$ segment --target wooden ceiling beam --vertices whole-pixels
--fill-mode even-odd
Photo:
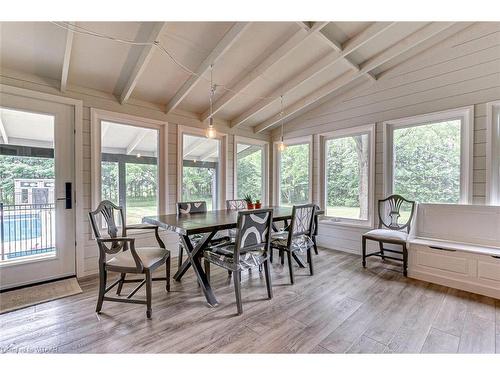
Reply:
[[[123,104],[127,102],[139,80],[140,77],[146,68],[149,62],[153,55],[155,47],[154,45],[145,45],[142,50],[139,56],[124,88],[120,96],[120,103]],[[167,23],[165,22],[156,22],[148,38],[147,42],[154,43],[158,40]]]
[[[213,114],[216,114],[248,88],[254,82],[273,66],[279,62],[293,51],[305,41],[320,31],[329,22],[316,22],[311,27],[306,29],[307,25],[303,26],[296,32],[284,43],[280,42],[279,46],[274,46],[270,49],[271,53],[263,58],[258,65],[249,72],[243,72],[234,85],[231,85],[231,91],[228,91],[213,103]],[[207,120],[211,112],[207,109],[202,115],[201,120],[203,121]]]
[[[452,26],[454,22],[434,22],[425,26],[411,34],[379,54],[361,64],[359,71],[350,71],[328,83],[312,93],[301,99],[284,109],[284,120],[285,120],[298,112],[306,109],[326,96],[368,73],[390,60],[402,54],[412,48],[422,43],[437,34]],[[254,127],[254,132],[258,133],[266,130],[277,124],[280,120],[279,113],[264,122]]]
[[[61,77],[60,86],[60,91],[64,93],[66,91],[69,72],[69,68],[73,43],[74,33],[73,31],[68,29],[66,32],[66,38],[64,54],[63,60]],[[68,22],[70,27],[75,25],[75,22]]]
[[[359,71],[360,67],[356,64],[352,63],[350,59],[345,59],[347,55],[357,50],[375,37],[385,31],[395,23],[393,22],[387,22],[383,23],[375,23],[370,26],[354,37],[343,44],[341,52],[333,52],[323,58],[290,80],[270,94],[270,98],[262,100],[233,120],[231,122],[231,127],[235,127],[240,125],[267,108],[272,104],[277,101],[276,97],[283,95],[285,97],[292,91],[324,71],[335,63],[340,60],[345,60],[352,65],[353,70]],[[367,73],[368,78],[374,80],[373,76]]]
[[[245,22],[236,22],[217,44],[215,47],[196,69],[195,74],[191,75],[187,81],[182,86],[166,106],[165,112],[168,113],[175,109],[191,91],[200,80],[203,75],[207,72],[211,65],[215,63],[241,36],[251,23]]]

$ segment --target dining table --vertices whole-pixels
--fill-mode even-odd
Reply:
[[[203,269],[200,258],[204,251],[210,244],[218,232],[230,229],[236,228],[238,217],[238,210],[214,210],[202,213],[165,214],[161,215],[143,217],[142,221],[143,223],[155,225],[165,230],[173,232],[179,235],[181,243],[186,251],[187,255],[187,259],[180,265],[178,270],[174,276],[174,280],[179,281],[190,267],[193,267],[194,272],[208,304],[213,307],[217,306],[218,302],[214,294],[206,274]],[[277,230],[275,222],[284,222],[285,228],[288,224],[288,222],[292,217],[292,211],[293,207],[281,206],[262,207],[273,209],[273,229]],[[315,222],[313,238],[314,244],[318,228],[318,217],[325,212],[321,210],[316,210]],[[293,253],[294,258],[300,267],[306,266],[297,254]],[[193,242],[191,236],[199,235],[197,240]]]

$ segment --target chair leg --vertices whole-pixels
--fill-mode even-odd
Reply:
[[[147,270],[146,272],[145,270],[146,284],[146,299],[147,309],[146,314],[148,319],[151,319],[152,315],[151,301],[152,297],[152,279],[151,274],[149,270]]]
[[[271,264],[273,261],[273,248],[270,248],[270,254],[269,259]]]
[[[166,289],[169,293],[170,291],[170,282],[171,264],[171,256],[169,256],[166,261]]]
[[[264,268],[266,285],[267,289],[268,298],[271,299],[272,299],[273,295],[272,290],[272,284],[270,271],[269,266],[269,262],[267,259],[264,263]]]
[[[285,258],[284,251],[282,250],[279,251],[280,257],[281,266],[282,265],[284,265],[284,256]]]
[[[309,265],[310,275],[312,276],[314,273],[314,268],[313,261],[312,250],[310,247],[307,251],[307,260]]]
[[[314,251],[316,255],[320,255],[319,254],[316,241],[316,236],[313,236]]]
[[[123,284],[125,279],[126,273],[121,273],[120,277],[120,281],[117,288],[116,294],[119,295],[120,295],[120,294],[122,290]]]
[[[406,278],[407,277],[408,261],[408,254],[406,244],[403,244],[403,274]]]
[[[362,264],[363,268],[366,268],[366,238],[364,237],[362,237]]]
[[[97,304],[96,308],[96,312],[99,313],[101,311],[106,287],[107,273],[106,269],[102,266],[100,267],[99,278],[99,292]]]
[[[204,262],[204,267],[206,276],[208,281],[210,282],[210,263],[209,261],[205,259]]]
[[[385,260],[384,251],[383,243],[381,242],[379,242],[379,247],[382,258],[382,260]]]
[[[243,311],[242,307],[241,292],[241,271],[235,271],[233,276],[236,299],[237,309],[238,315],[241,315]]]
[[[288,262],[290,278],[291,284],[294,284],[294,275],[292,259],[292,255],[291,251],[287,251],[286,253],[287,253]]]
[[[179,245],[178,262],[178,269],[180,269],[182,265],[183,261],[182,262],[183,258],[183,250],[184,250],[182,245]]]

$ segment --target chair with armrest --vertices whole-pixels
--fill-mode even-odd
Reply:
[[[235,241],[223,243],[211,247],[204,251],[205,270],[208,278],[210,277],[210,264],[214,264],[232,272],[233,276],[238,315],[242,315],[241,282],[241,272],[245,270],[250,269],[264,265],[266,283],[268,298],[272,299],[272,289],[269,262],[269,258],[270,238],[273,213],[273,209],[260,209],[256,210],[242,211],[238,213],[237,230],[237,235]]]
[[[147,305],[146,315],[148,319],[152,317],[151,298],[152,281],[162,280],[166,282],[166,290],[170,291],[170,253],[166,248],[159,235],[157,226],[145,224],[127,226],[122,208],[109,201],[105,200],[100,203],[95,211],[89,212],[90,221],[99,249],[99,291],[96,312],[100,313],[104,301],[135,303]],[[159,247],[144,247],[136,248],[135,239],[127,236],[127,232],[134,230],[154,230]],[[125,298],[107,297],[106,293],[118,284],[116,295],[120,295],[124,283],[133,283],[135,282],[141,283]],[[153,271],[165,263],[166,266],[166,277],[152,278]],[[146,285],[146,300],[131,299],[143,285]],[[120,273],[120,277],[110,285],[106,285],[108,271]],[[109,238],[102,238],[100,229],[101,219],[105,221]],[[126,273],[139,274],[145,274],[145,279],[126,279]],[[121,229],[116,224],[116,217],[117,213],[121,222]],[[109,260],[107,256],[112,256]]]
[[[410,230],[415,208],[415,201],[410,201],[399,195],[392,195],[384,199],[378,201],[378,213],[379,221],[378,228],[363,234],[362,239],[362,265],[366,269],[366,258],[374,256],[384,259],[389,259],[403,262],[403,274],[407,277],[408,261],[407,241]],[[368,254],[366,252],[366,241],[369,240],[379,242],[379,251]],[[384,248],[384,244],[400,245],[402,250]],[[389,252],[402,255],[402,259],[386,255],[385,252]],[[406,216],[401,224],[402,214]]]

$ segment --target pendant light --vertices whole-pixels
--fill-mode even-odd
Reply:
[[[281,104],[280,118],[281,120],[281,135],[280,142],[278,145],[278,149],[281,153],[282,152],[285,150],[286,146],[284,142],[283,133],[284,125],[284,121],[283,119],[284,115],[283,100],[283,96],[280,96]]]
[[[215,93],[216,87],[217,86],[213,84],[213,64],[211,64],[210,67],[210,83],[209,102],[210,112],[209,121],[209,125],[206,131],[206,136],[209,138],[215,138],[216,136],[216,131],[213,125],[213,98]]]

